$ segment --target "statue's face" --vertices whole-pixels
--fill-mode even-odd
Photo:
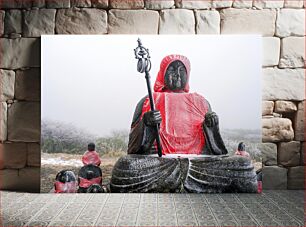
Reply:
[[[182,62],[177,60],[177,61],[172,62],[168,67],[165,74],[165,79],[166,87],[171,90],[175,91],[182,90],[185,88],[187,80],[187,71],[183,63]]]

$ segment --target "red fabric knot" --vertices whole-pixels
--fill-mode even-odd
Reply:
[[[102,183],[102,177],[99,177],[90,179],[90,180],[85,178],[79,177],[80,183],[79,181],[79,186],[85,188],[87,188],[94,184],[98,184],[101,185]]]

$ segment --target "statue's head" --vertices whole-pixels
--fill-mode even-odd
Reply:
[[[187,71],[185,65],[180,61],[178,60],[171,62],[167,69],[165,75],[165,84],[167,89],[174,91],[179,91],[184,89],[186,85],[187,81]]]
[[[72,171],[68,170],[63,170],[59,172],[56,176],[56,181],[58,181],[64,183],[69,182],[76,181],[76,177],[74,173]]]
[[[160,68],[154,87],[154,91],[157,92],[188,92],[189,90],[189,85],[188,83],[190,71],[190,63],[187,57],[180,55],[169,55],[164,58],[161,63]]]
[[[88,151],[94,151],[95,149],[95,144],[93,143],[89,143],[88,146]]]

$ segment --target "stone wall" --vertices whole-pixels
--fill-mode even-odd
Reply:
[[[31,191],[39,191],[40,155],[39,143],[40,137],[40,35],[45,34],[193,34],[263,34],[263,73],[262,77],[263,105],[263,156],[264,160],[263,185],[265,189],[302,189],[304,176],[304,157],[305,139],[304,135],[305,101],[305,2],[298,0],[147,0],[0,0],[0,44],[2,56],[0,63],[0,81],[1,86],[0,99],[1,103],[0,108],[0,188],[5,189]]]

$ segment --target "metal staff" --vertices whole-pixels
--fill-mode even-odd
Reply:
[[[151,111],[155,111],[155,107],[154,103],[153,98],[151,87],[149,71],[151,70],[151,63],[150,59],[149,50],[143,46],[141,41],[138,37],[137,43],[138,41],[138,47],[134,49],[135,57],[138,60],[137,67],[138,72],[143,73],[145,73],[145,75],[147,86],[150,103]],[[156,128],[157,132],[156,143],[157,141],[158,156],[161,157],[162,155],[162,149],[160,141],[159,131],[159,127],[157,124]]]

